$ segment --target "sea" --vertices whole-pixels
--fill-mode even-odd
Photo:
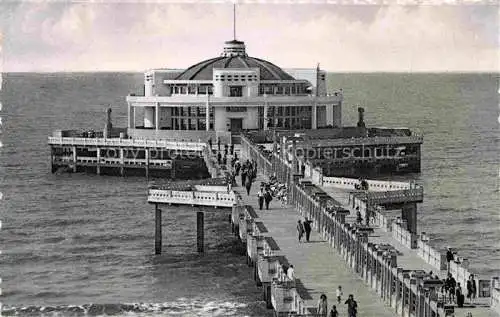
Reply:
[[[164,243],[162,255],[154,256],[154,207],[147,204],[147,180],[142,177],[120,177],[50,172],[48,138],[54,130],[82,128],[100,130],[104,127],[106,108],[111,107],[114,126],[127,126],[125,95],[142,90],[143,73],[8,73],[3,75],[3,86],[0,95],[1,108],[0,189],[2,196],[0,203],[0,267],[2,315],[57,316],[272,316],[252,278],[252,269],[246,265],[244,253],[232,234],[226,211],[205,209],[206,253],[200,256],[196,251],[196,214],[192,207],[164,207]],[[405,74],[345,74],[329,73],[328,80],[330,90],[344,89],[343,125],[356,125],[358,107],[364,107],[366,126],[408,127],[424,135],[421,174],[405,176],[424,185],[425,197],[418,209],[419,230],[428,232],[437,247],[450,246],[458,250],[458,255],[469,259],[471,269],[484,278],[500,275],[500,241],[498,81],[499,74]]]

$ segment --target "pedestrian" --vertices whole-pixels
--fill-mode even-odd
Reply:
[[[359,212],[359,207],[356,208],[357,212],[357,222],[360,226],[362,222],[362,216],[360,210]]]
[[[448,298],[449,302],[455,302],[455,294],[456,282],[451,273],[448,273],[448,276],[445,283],[446,283],[446,289],[448,293]]]
[[[299,220],[298,219],[297,229],[298,235],[298,239],[299,243],[300,243],[305,231],[301,221]]]
[[[211,136],[208,140],[209,148],[211,152],[212,149],[212,141]]]
[[[231,143],[230,148],[230,154],[233,155],[234,155],[234,145],[235,144]]]
[[[266,190],[265,193],[264,199],[265,197],[266,210],[269,210],[269,205],[272,200],[272,196],[270,191],[268,190]]]
[[[306,218],[305,219],[303,223],[304,228],[306,236],[306,242],[309,242],[311,230],[311,221]]]
[[[456,295],[457,306],[461,308],[463,307],[464,301],[464,295],[462,293],[462,289],[460,283],[457,283],[456,291],[455,295]]]
[[[341,302],[341,298],[343,294],[342,288],[343,287],[339,285],[336,291],[337,301],[339,305]]]
[[[334,304],[331,309],[329,317],[338,317],[338,310],[337,312],[336,307]]]
[[[243,168],[241,174],[241,180],[242,186],[245,186],[247,176],[247,172],[245,168]]]
[[[290,281],[294,281],[295,277],[294,273],[294,269],[293,265],[290,265],[290,266],[287,271],[287,276]]]
[[[220,151],[220,149],[221,141],[219,137],[217,137],[217,139],[218,151]]]
[[[262,210],[263,209],[264,199],[264,191],[262,187],[261,187],[258,193],[258,200],[259,206],[259,210]]]
[[[472,299],[474,300],[477,296],[477,289],[476,282],[474,278],[474,274],[471,274],[470,277],[472,284]]]
[[[217,159],[219,166],[221,164],[222,156],[220,152],[219,151],[217,155]]]
[[[327,309],[328,304],[327,303],[327,298],[325,294],[321,294],[320,298],[318,302],[318,307],[317,314],[318,316],[327,317],[328,310]]]
[[[354,299],[353,295],[351,294],[350,294],[345,302],[348,306],[348,317],[355,317],[357,316],[357,312],[358,306],[357,308],[357,303]]]
[[[245,187],[247,191],[247,195],[249,196],[252,184],[252,180],[250,178],[246,178],[246,180]]]
[[[449,273],[450,271],[450,262],[454,260],[454,256],[452,251],[450,247],[447,247],[446,260],[447,258],[447,269]]]

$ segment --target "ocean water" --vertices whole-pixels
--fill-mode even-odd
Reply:
[[[186,207],[164,208],[164,255],[154,256],[154,208],[146,203],[146,179],[76,174],[50,174],[48,137],[56,129],[85,128],[101,129],[104,124],[106,107],[111,106],[114,126],[127,126],[125,95],[141,90],[143,74],[110,73],[76,74],[7,74],[3,76],[3,89],[1,93],[3,128],[1,136],[3,147],[0,151],[0,190],[4,195],[0,208],[2,227],[0,234],[2,293],[0,300],[7,309],[5,313],[71,315],[89,314],[187,316],[270,316],[239,248],[231,234],[226,212],[207,209],[205,218],[207,251],[204,256],[196,255],[195,210]],[[419,229],[431,233],[436,245],[457,247],[460,255],[470,258],[472,269],[485,276],[497,275],[500,264],[500,235],[498,167],[499,153],[497,74],[329,74],[329,88],[344,88],[344,124],[356,124],[358,105],[365,107],[365,120],[368,126],[409,127],[424,134],[421,175],[407,175],[425,185],[425,200],[419,207]]]

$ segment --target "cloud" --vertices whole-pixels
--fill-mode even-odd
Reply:
[[[500,48],[498,30],[499,10],[493,6],[375,6],[243,4],[237,8],[237,38],[245,41],[249,55],[267,59],[283,67],[314,67],[319,61],[323,68],[332,71],[497,71]],[[4,32],[4,68],[8,71],[141,70],[156,67],[187,67],[199,61],[220,55],[223,41],[232,39],[232,6],[225,4],[91,3],[23,3],[19,5],[0,5],[0,17]]]

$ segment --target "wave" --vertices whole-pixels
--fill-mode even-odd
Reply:
[[[1,312],[2,316],[59,316],[158,316],[168,316],[172,315],[179,316],[186,316],[186,314],[200,316],[213,316],[217,315],[230,316],[237,316],[241,314],[238,311],[249,306],[245,304],[225,301],[213,301],[189,300],[184,297],[172,302],[156,303],[132,303],[110,304],[95,304],[73,305],[47,306],[35,306],[11,307],[3,306]]]

